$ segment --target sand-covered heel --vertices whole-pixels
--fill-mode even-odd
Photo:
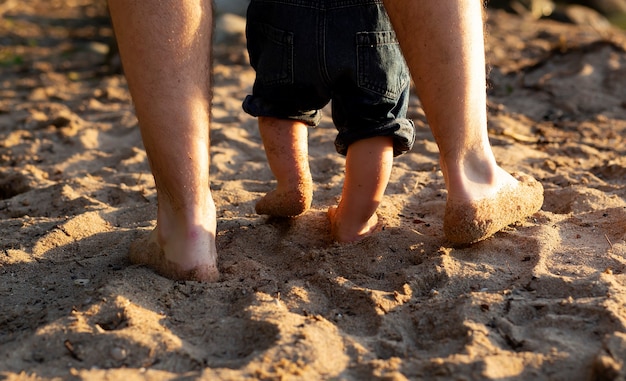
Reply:
[[[220,277],[219,271],[215,265],[198,265],[188,269],[184,269],[178,264],[167,259],[164,252],[156,239],[156,231],[154,230],[148,235],[138,239],[131,244],[129,250],[129,260],[134,264],[147,266],[159,274],[167,278],[174,280],[187,280],[203,282],[217,282]]]
[[[295,191],[285,192],[279,192],[275,190],[268,193],[256,203],[255,208],[256,213],[262,215],[269,215],[275,217],[294,217],[304,213],[310,209],[312,202],[312,184],[300,184]]]
[[[447,239],[456,244],[471,244],[486,239],[508,225],[521,220],[537,212],[543,204],[543,186],[532,177],[524,174],[515,173],[511,175],[519,181],[516,186],[503,189],[494,197],[476,201],[462,202],[449,201],[446,205],[444,220],[444,233]]]

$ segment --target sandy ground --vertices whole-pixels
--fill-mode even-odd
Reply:
[[[274,185],[254,119],[241,112],[241,99],[250,92],[253,76],[240,39],[216,46],[215,89],[212,136],[212,187],[218,210],[218,245],[221,280],[214,284],[170,281],[127,261],[129,243],[150,231],[155,222],[155,191],[124,78],[105,57],[112,33],[102,4],[89,1],[7,1],[0,3],[0,166],[0,380],[164,380],[217,379],[302,380],[625,380],[626,368],[626,35],[618,31],[530,20],[494,11],[489,13],[488,59],[491,64],[489,98],[490,134],[497,159],[506,170],[530,173],[546,187],[542,211],[471,247],[455,248],[442,237],[442,222],[446,193],[438,164],[438,152],[415,96],[409,112],[419,129],[414,150],[396,160],[390,184],[380,210],[385,230],[359,243],[344,246],[331,243],[325,211],[339,198],[345,161],[333,149],[335,132],[328,112],[319,128],[310,130],[310,160],[315,184],[313,210],[294,220],[273,220],[254,214],[254,202]]]

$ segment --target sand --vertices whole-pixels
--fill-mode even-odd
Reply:
[[[625,380],[626,368],[626,35],[622,31],[531,20],[495,11],[489,11],[488,60],[490,64],[489,129],[496,158],[505,170],[533,175],[546,190],[542,210],[474,245],[457,248],[443,236],[446,193],[438,162],[438,153],[417,98],[412,96],[410,112],[419,133],[413,150],[395,160],[391,181],[379,211],[383,229],[356,244],[332,244],[326,212],[340,197],[345,160],[334,151],[335,131],[327,111],[320,127],[310,130],[310,162],[314,184],[312,210],[291,220],[256,215],[254,203],[274,186],[255,120],[241,111],[241,100],[250,92],[254,74],[247,62],[243,40],[235,38],[216,46],[215,81],[212,138],[212,190],[216,202],[220,280],[211,284],[169,280],[128,260],[130,243],[150,232],[155,223],[156,194],[123,75],[106,54],[112,33],[101,1],[6,1],[0,4],[0,194],[0,380],[406,380]]]

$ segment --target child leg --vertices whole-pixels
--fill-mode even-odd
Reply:
[[[303,123],[298,121],[268,117],[259,117],[258,122],[261,135],[270,168],[277,180],[277,186],[275,190],[271,191],[258,201],[255,207],[256,213],[280,217],[292,217],[303,213],[310,208],[312,200],[312,180],[309,167],[308,156],[308,133],[307,126]]]
[[[377,226],[378,222],[376,211],[382,199],[390,177],[393,161],[393,139],[389,137],[374,137],[355,142],[349,146],[346,158],[346,175],[340,202],[337,207],[331,207],[328,212],[331,225],[331,232],[333,239],[339,242],[351,242],[359,240],[373,233]]]

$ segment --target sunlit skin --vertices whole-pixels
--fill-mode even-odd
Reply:
[[[487,123],[485,57],[484,52],[483,10],[481,1],[453,1],[423,0],[417,1],[385,0],[384,4],[391,19],[407,62],[430,127],[440,150],[440,163],[448,193],[444,231],[448,239],[456,243],[472,243],[486,238],[506,226],[530,215],[540,209],[543,201],[543,187],[529,176],[521,177],[522,182],[497,165],[488,138]],[[506,200],[516,199],[515,205],[510,205]]]
[[[257,213],[281,217],[291,217],[299,215],[307,211],[311,207],[313,187],[308,158],[308,135],[307,126],[303,123],[298,121],[281,119],[270,117],[258,117],[258,123],[261,136],[270,168],[277,181],[276,189],[270,192],[258,201],[255,207]]]
[[[215,282],[219,277],[215,242],[216,222],[215,208],[209,186],[209,130],[212,13],[210,0],[178,1],[173,0],[153,1],[109,0],[109,7],[129,88],[134,102],[144,144],[156,184],[158,205],[157,224],[152,233],[131,247],[130,258],[134,263],[145,264],[168,278]]]
[[[370,235],[380,227],[376,211],[381,202],[390,178],[393,162],[393,141],[391,137],[375,137],[358,141],[349,146],[346,158],[346,173],[340,201],[337,207],[332,207],[327,211],[331,225],[331,233],[334,240],[338,242],[352,242],[360,240]]]
[[[378,218],[375,212],[380,203],[389,180],[393,159],[393,141],[391,137],[376,137],[355,142],[349,146],[346,161],[346,176],[339,205],[331,207],[328,212],[333,240],[340,242],[351,242],[359,240],[371,234],[377,228]],[[308,160],[307,126],[301,122],[290,120],[266,117],[259,117],[259,126],[269,165],[277,181],[277,187],[258,201],[256,205],[256,213],[286,217],[295,216],[305,212],[310,208],[313,187]]]

